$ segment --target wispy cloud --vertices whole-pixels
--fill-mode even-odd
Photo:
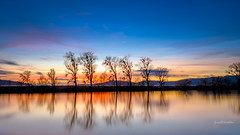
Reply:
[[[0,70],[0,75],[4,75],[15,74],[15,72],[10,71]]]
[[[36,72],[37,75],[43,75],[43,73],[41,72]]]
[[[177,64],[177,66],[221,66],[221,63],[207,62],[189,62],[187,63]]]
[[[11,65],[15,66],[19,66],[19,64],[13,61],[0,59],[0,64]]]
[[[216,58],[225,57],[240,57],[240,51],[236,49],[235,50],[231,49],[226,49],[222,50],[215,50],[207,51],[196,54],[196,56],[193,56],[193,58],[198,59],[207,58],[209,58],[214,57],[212,58],[218,57]]]
[[[55,28],[43,29],[36,26],[29,25],[26,29],[21,31],[17,31],[14,33],[8,33],[3,41],[0,41],[0,50],[2,50],[8,48],[15,48],[25,50],[36,50],[55,49],[55,45],[66,47],[76,48],[83,49],[87,49],[84,47],[79,43],[77,45],[73,45],[73,43],[69,43],[68,41],[79,41],[79,37],[75,35],[69,34],[68,32],[74,31],[74,28],[70,29],[64,28]],[[77,27],[76,29],[75,27],[75,31],[81,31],[82,28]],[[61,32],[63,31],[69,31],[67,32]]]
[[[169,74],[168,77],[188,77],[192,75],[182,74]]]
[[[70,79],[59,78],[56,80],[64,81],[68,81]]]

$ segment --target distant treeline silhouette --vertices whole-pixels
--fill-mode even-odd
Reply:
[[[165,67],[158,67],[154,68],[152,64],[152,59],[148,57],[142,57],[139,61],[135,66],[136,71],[141,74],[136,74],[133,63],[130,59],[130,55],[125,56],[121,58],[114,56],[115,57],[110,56],[106,56],[102,64],[106,69],[101,75],[97,77],[95,76],[97,66],[96,62],[99,58],[92,52],[85,52],[76,57],[73,52],[69,51],[64,56],[64,64],[66,68],[66,72],[65,77],[70,77],[66,84],[73,83],[76,89],[78,86],[77,82],[78,78],[78,73],[80,69],[85,76],[85,78],[81,78],[83,83],[91,88],[92,88],[94,83],[99,85],[99,84],[103,86],[107,84],[106,82],[115,82],[116,89],[120,84],[119,83],[123,81],[128,82],[128,86],[133,86],[133,74],[135,76],[141,76],[142,80],[139,79],[139,77],[134,81],[138,86],[145,86],[150,87],[150,77],[153,76],[156,78],[159,84],[159,87],[163,87],[168,79],[169,75],[169,69]],[[231,80],[225,77],[220,77],[220,76],[208,78],[202,78],[197,85],[200,86],[240,86],[240,62],[237,62],[230,65],[226,73],[236,77],[237,82],[235,83]],[[39,78],[35,83],[30,79],[31,71],[25,71],[22,73],[20,75],[21,82],[28,86],[30,86],[34,84],[40,86],[50,86],[55,87],[59,83],[59,79],[56,76],[56,72],[53,67],[47,74],[48,78],[41,74]],[[192,85],[192,80],[188,79],[177,81],[176,86],[186,87]],[[121,73],[121,76],[118,74]],[[1,79],[0,84],[1,86]]]

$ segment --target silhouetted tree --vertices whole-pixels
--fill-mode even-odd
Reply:
[[[118,85],[118,83],[117,80],[118,82],[117,77],[117,71],[119,64],[119,59],[120,58],[116,57],[107,56],[102,64],[107,68],[112,75],[115,81],[116,88]]]
[[[167,76],[169,72],[170,71],[166,68],[162,67],[158,67],[158,69],[154,72],[158,79],[160,87],[162,87],[165,83],[166,80],[167,82]]]
[[[22,82],[26,83],[29,87],[30,86],[30,82],[29,84],[30,80],[31,71],[24,71],[24,72],[20,74],[20,79],[21,77]]]
[[[150,70],[151,66],[152,65],[150,65],[152,61],[151,59],[147,57],[142,57],[144,58],[141,58],[139,63],[141,74],[143,78],[147,83],[148,88],[150,86],[149,81],[150,74],[151,72],[151,68]]]
[[[129,85],[132,86],[132,80],[133,68],[132,70],[133,65],[131,61],[129,59],[130,56],[124,56],[124,58],[121,58],[119,62],[120,68],[121,66],[122,71],[125,75],[128,81],[129,81]]]
[[[240,62],[236,62],[238,63],[234,63],[230,65],[229,64],[229,68],[226,72],[231,75],[236,76],[237,80],[237,83],[239,87],[240,85]]]
[[[181,80],[177,82],[177,85],[182,87],[191,86],[192,85],[192,81],[188,79],[183,79],[185,80]]]
[[[55,69],[53,68],[49,70],[51,71],[47,73],[49,74],[47,74],[49,78],[51,86],[54,87],[55,87],[56,83],[57,83],[57,79]]]
[[[38,80],[38,84],[41,86],[46,86],[48,82],[48,81],[45,77],[44,75],[40,75],[39,79]]]
[[[79,63],[80,65],[79,58],[77,58],[73,55],[75,54],[71,52],[69,52],[64,56],[65,58],[65,59],[64,63],[67,69],[66,71],[66,75],[64,76],[68,77],[66,76],[71,75],[71,79],[67,82],[70,83],[68,82],[73,82],[75,84],[75,88],[77,88],[77,73],[79,69],[78,70]]]
[[[104,86],[104,83],[108,81],[108,76],[105,72],[101,74],[99,78],[99,80],[102,86]]]
[[[80,57],[80,61],[83,66],[83,72],[88,80],[89,82],[90,80],[90,87],[92,88],[93,79],[93,75],[94,75],[96,69],[96,65],[95,63],[97,59],[97,56],[94,55],[93,52],[87,52],[83,53]]]

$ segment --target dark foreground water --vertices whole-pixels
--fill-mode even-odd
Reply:
[[[174,91],[168,91],[166,92],[117,92],[77,93],[39,94],[0,94],[0,135],[62,135],[66,134],[79,135],[125,135],[129,134],[148,135],[154,134],[157,135],[161,134],[204,135],[208,134],[223,135],[240,135],[240,95],[235,91],[227,93],[205,92],[190,91],[186,92]]]

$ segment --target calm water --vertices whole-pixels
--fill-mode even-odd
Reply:
[[[142,135],[151,134],[173,134],[171,135],[180,134],[184,135],[191,134],[195,134],[203,135],[207,134],[226,135],[233,134],[240,135],[240,95],[233,91],[227,94],[220,93],[191,91],[187,92],[171,91],[167,92],[120,92],[82,93],[38,94],[4,94],[0,95],[0,135],[61,135],[65,134],[80,135],[103,135],[138,134]]]

